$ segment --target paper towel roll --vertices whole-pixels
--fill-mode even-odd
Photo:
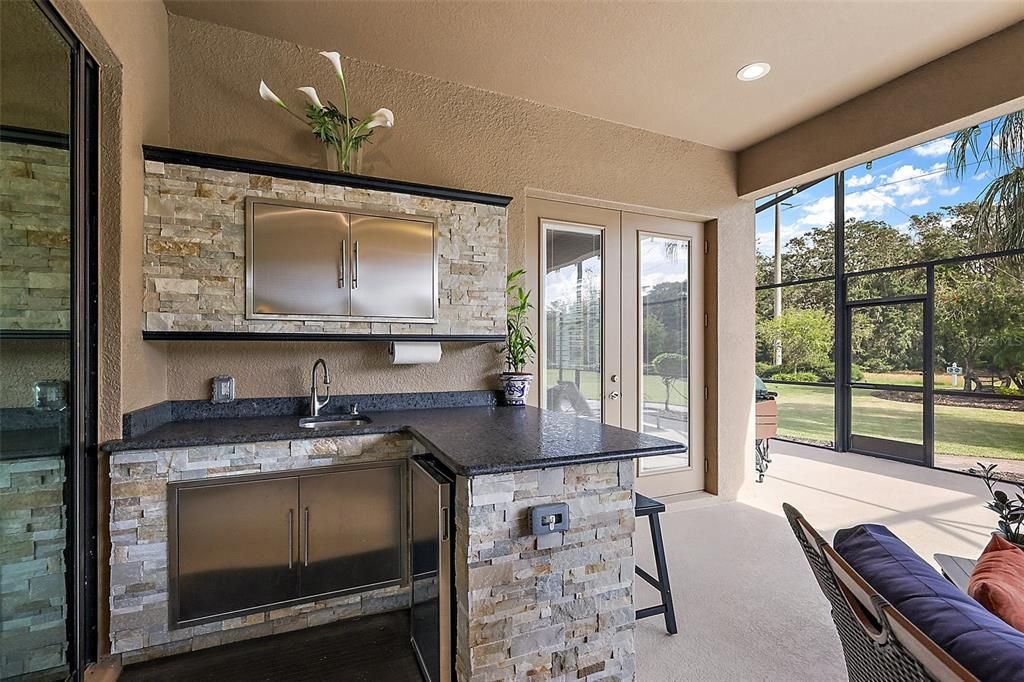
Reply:
[[[442,353],[441,344],[437,342],[392,342],[389,348],[392,364],[398,365],[411,364],[431,364],[438,363]]]

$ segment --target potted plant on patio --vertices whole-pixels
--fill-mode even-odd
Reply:
[[[996,478],[994,471],[998,468],[996,464],[990,464],[986,465],[979,462],[978,465],[982,471],[983,479],[992,497],[986,504],[987,508],[995,512],[999,517],[997,533],[1001,535],[1010,542],[1024,549],[1024,484],[1010,482]],[[1009,486],[1016,489],[1008,493],[997,485]]]
[[[518,281],[526,272],[520,269],[508,274],[506,281],[506,292],[508,300],[507,317],[507,339],[501,350],[505,355],[507,371],[502,373],[501,377],[506,403],[511,406],[524,406],[533,378],[532,374],[524,371],[527,365],[534,357],[536,350],[535,340],[528,319],[529,312],[533,307],[530,301],[531,292],[526,290]]]

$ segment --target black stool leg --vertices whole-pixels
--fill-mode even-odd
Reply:
[[[663,604],[665,608],[665,622],[668,633],[673,635],[678,633],[669,580],[669,576],[659,518],[659,514],[655,513],[649,516],[649,520],[654,549],[658,579]]]

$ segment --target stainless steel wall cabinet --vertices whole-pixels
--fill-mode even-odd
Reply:
[[[290,319],[427,322],[436,321],[437,286],[437,223],[430,217],[379,213],[250,197],[246,201],[246,318],[251,319]]]

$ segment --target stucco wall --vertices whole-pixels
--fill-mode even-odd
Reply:
[[[119,97],[120,116],[116,123],[107,119],[103,131],[109,135],[114,129],[120,143],[119,224],[114,226],[104,222],[104,229],[120,228],[119,249],[101,247],[101,279],[103,323],[101,354],[105,363],[118,366],[110,380],[101,385],[101,403],[118,402],[122,411],[132,410],[166,399],[166,370],[165,349],[142,341],[143,177],[142,144],[162,145],[168,143],[168,36],[166,11],[161,0],[137,0],[129,5],[115,0],[80,0],[82,6],[121,66],[105,65],[120,70],[121,93],[104,93],[106,97]]]
[[[995,116],[1024,108],[1024,21],[927,64],[807,121],[743,150],[739,155],[738,191],[742,195],[760,196],[861,163]]]
[[[396,128],[376,134],[364,157],[363,172],[367,174],[509,195],[509,268],[522,264],[525,246],[524,199],[527,188],[682,212],[718,221],[718,250],[728,266],[718,271],[728,284],[720,287],[719,309],[727,311],[723,338],[729,349],[723,360],[730,376],[708,376],[732,382],[719,408],[722,424],[748,424],[751,409],[753,338],[753,263],[753,206],[735,196],[735,156],[719,150],[465,86],[356,60],[345,60],[353,113],[365,114],[383,105],[396,111]],[[324,99],[340,100],[332,71],[318,51],[342,46],[306,47],[174,15],[170,15],[170,139],[173,147],[323,168],[325,152],[304,127],[280,109],[259,99],[257,91],[261,78],[289,102],[301,107],[304,97],[293,88],[313,84]],[[314,349],[305,344],[221,343],[199,345],[168,344],[168,398],[206,398],[209,378],[222,373],[238,376],[240,395],[269,396],[304,392],[306,367],[318,356],[343,369],[344,391],[493,388],[499,367],[493,347],[448,349],[439,366],[407,372],[382,364],[383,345],[335,344]],[[715,439],[709,433],[709,450],[728,454],[720,472],[718,492],[733,496],[745,473],[749,439],[745,429],[729,427]]]

